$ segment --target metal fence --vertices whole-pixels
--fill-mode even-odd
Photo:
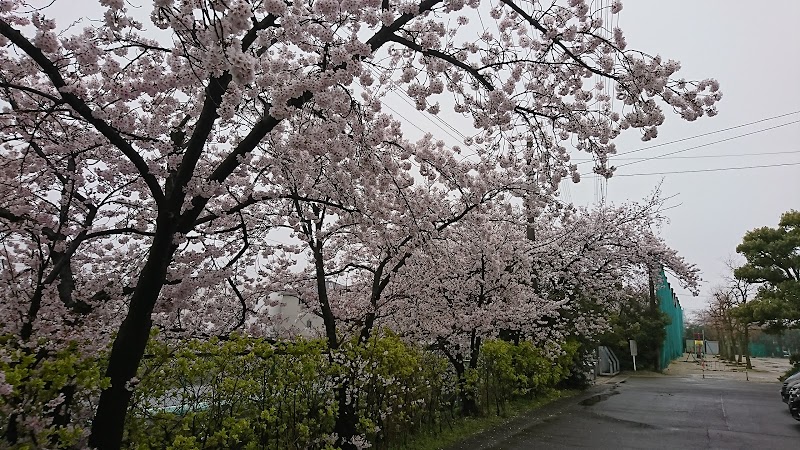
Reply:
[[[679,357],[683,354],[683,312],[679,301],[670,285],[662,268],[656,280],[656,296],[658,300],[660,308],[669,318],[670,322],[666,327],[666,334],[661,353],[660,367],[663,369],[667,367],[672,360]]]

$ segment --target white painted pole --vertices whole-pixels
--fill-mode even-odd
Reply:
[[[636,368],[636,357],[637,356],[633,355],[633,369],[634,371],[638,370]]]

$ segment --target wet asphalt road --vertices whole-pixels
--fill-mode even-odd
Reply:
[[[659,376],[655,377],[630,377],[623,382],[594,387],[581,396],[560,401],[549,407],[513,421],[504,427],[458,445],[454,449],[486,449],[499,450],[592,448],[598,449],[800,449],[800,422],[793,420],[785,404],[781,402],[778,383],[761,383],[726,380]]]

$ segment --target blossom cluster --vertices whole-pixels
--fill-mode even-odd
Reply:
[[[601,11],[587,1],[537,2],[458,0],[299,0],[155,0],[147,16],[121,0],[98,0],[98,20],[70,26],[20,0],[0,0],[0,284],[0,334],[12,336],[31,352],[49,354],[77,346],[85,356],[108,348],[108,387],[103,388],[94,423],[98,430],[91,445],[115,448],[110,436],[122,436],[125,408],[111,408],[129,400],[148,334],[154,326],[182,336],[207,337],[270,325],[259,306],[270,292],[289,288],[301,294],[309,309],[324,318],[326,339],[333,348],[351,333],[366,341],[373,330],[410,310],[430,336],[450,336],[436,314],[460,310],[457,335],[472,330],[486,335],[522,327],[539,341],[561,333],[590,332],[596,325],[572,307],[571,298],[598,294],[601,286],[631,273],[630,264],[683,264],[644,225],[632,229],[607,218],[623,212],[578,213],[558,202],[558,186],[564,178],[581,179],[570,157],[578,151],[594,155],[597,174],[612,176],[608,161],[620,132],[636,129],[646,141],[655,138],[669,111],[689,120],[715,115],[721,92],[716,80],[684,80],[678,62],[629,49],[623,32],[602,19],[623,9],[617,0]],[[614,270],[593,275],[589,263],[569,264],[568,245],[544,248],[563,259],[548,259],[519,237],[521,223],[543,222],[552,239],[571,226],[583,230],[570,244],[622,239],[619,229],[643,234],[626,255],[601,244],[587,261],[609,261]],[[456,114],[470,119],[463,146],[451,147],[431,133],[409,136],[404,121],[382,108],[389,91],[403,92],[418,109],[432,115]],[[443,273],[474,264],[493,249],[499,250],[479,272],[493,280]],[[558,295],[545,295],[523,280],[532,271],[542,274],[541,284],[557,284]],[[41,419],[29,427],[59,427],[58,421]],[[494,19],[489,27],[476,27],[482,12]],[[465,308],[483,288],[481,308]],[[39,405],[51,409],[61,406],[55,395]],[[566,327],[562,317],[584,317]],[[404,292],[413,283],[429,291]],[[526,220],[513,210],[521,203]],[[354,446],[353,436],[336,437]],[[459,240],[484,246],[457,246]],[[326,280],[347,288],[328,288]]]

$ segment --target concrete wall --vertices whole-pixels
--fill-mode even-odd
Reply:
[[[295,293],[287,291],[272,292],[265,301],[259,301],[255,308],[261,320],[254,320],[247,325],[251,330],[272,338],[290,339],[295,337],[316,338],[324,336],[325,331],[322,318],[306,308]]]

